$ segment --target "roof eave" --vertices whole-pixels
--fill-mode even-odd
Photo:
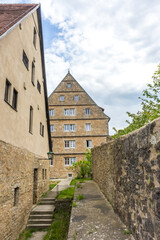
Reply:
[[[0,40],[4,37],[11,31],[16,27],[27,17],[37,10],[40,6],[40,4],[39,4],[27,14],[17,22],[10,28],[0,36]]]

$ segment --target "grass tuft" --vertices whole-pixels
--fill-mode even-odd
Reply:
[[[74,197],[74,193],[75,189],[74,187],[69,187],[71,188],[68,188],[62,191],[58,194],[57,199],[71,199],[71,201]]]
[[[83,182],[91,180],[91,178],[86,178],[82,179],[72,179],[71,183],[69,184],[71,185],[75,185],[77,181],[78,182],[83,183]]]
[[[84,198],[84,196],[82,195],[78,195],[77,198],[77,200],[83,200]]]

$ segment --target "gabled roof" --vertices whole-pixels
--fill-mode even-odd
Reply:
[[[19,22],[21,20],[33,10],[40,5],[38,4],[0,4],[0,37],[6,32]]]
[[[104,117],[109,119],[110,121],[110,118],[104,113],[104,109],[98,106],[94,101],[88,94],[81,86],[77,81],[71,74],[69,70],[68,73],[66,75],[56,88],[50,95],[48,99],[49,106],[50,105],[55,106],[59,106],[59,104],[65,106],[65,105],[68,106],[68,104],[73,105],[71,106],[76,105],[77,107],[80,103],[81,107],[84,103],[85,105],[87,104],[96,106],[100,110],[100,115]],[[85,96],[85,102],[82,102],[81,104],[81,99],[79,104],[79,102],[73,103],[73,100],[70,99],[72,98],[68,98],[67,102],[60,102],[62,103],[57,102],[58,98],[57,98],[59,94],[65,94],[69,95],[71,93],[76,93],[74,94],[83,93],[83,96]],[[71,83],[72,87],[70,88],[67,87],[68,82],[69,83]]]

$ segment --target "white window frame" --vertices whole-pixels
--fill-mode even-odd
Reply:
[[[64,130],[65,132],[69,132],[69,124],[64,124]]]
[[[86,108],[85,110],[85,114],[88,115],[90,115],[90,108]]]
[[[75,109],[73,108],[71,108],[69,112],[70,112],[70,116],[75,116]]]
[[[76,158],[75,157],[71,157],[73,158],[70,158],[70,163],[71,167],[73,164],[74,163],[76,162]]]
[[[60,101],[64,101],[64,95],[60,95],[59,99]]]
[[[65,166],[69,166],[70,165],[70,161],[69,157],[65,157],[64,160],[64,164]],[[66,164],[66,162],[67,162],[67,163]]]
[[[69,143],[70,148],[75,148],[75,140],[70,140]]]
[[[54,109],[50,109],[49,112],[49,116],[54,116]]]
[[[50,131],[53,132],[54,132],[54,125],[50,125]]]
[[[64,109],[64,114],[65,116],[69,116],[70,110],[71,109]]]
[[[91,131],[91,123],[86,123],[85,125],[86,131]]]
[[[74,98],[75,101],[78,101],[79,100],[79,96],[77,95],[75,95]]]
[[[70,124],[70,130],[71,132],[75,132],[75,124]]]

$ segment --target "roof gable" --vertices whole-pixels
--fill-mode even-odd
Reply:
[[[0,4],[0,37],[17,23],[22,19],[36,7],[40,5],[38,4]]]

